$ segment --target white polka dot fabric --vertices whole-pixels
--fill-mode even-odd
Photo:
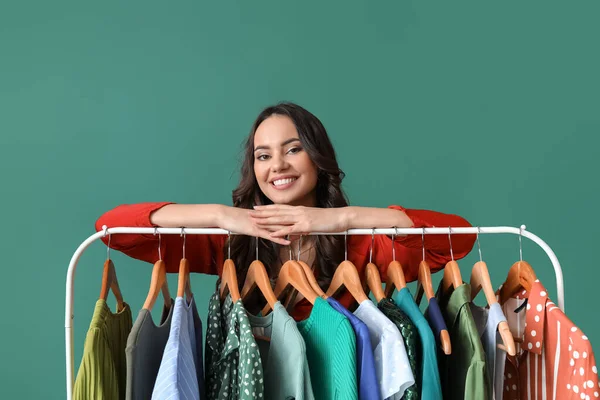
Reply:
[[[600,396],[596,363],[591,344],[588,339],[579,329],[548,297],[547,291],[538,279],[533,285],[530,292],[522,291],[502,306],[513,335],[524,340],[518,347],[518,354],[514,357],[507,356],[504,379],[504,400],[529,400],[554,399],[561,400],[594,399]],[[527,299],[527,306],[516,314],[515,310]]]

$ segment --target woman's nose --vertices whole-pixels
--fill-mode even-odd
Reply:
[[[278,172],[284,170],[288,168],[288,164],[285,159],[284,157],[278,156],[272,158],[272,163],[271,168],[273,172]]]

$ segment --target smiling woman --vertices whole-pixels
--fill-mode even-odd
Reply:
[[[353,228],[392,227],[471,226],[460,216],[427,210],[407,209],[398,205],[382,208],[349,206],[341,185],[344,175],[338,164],[335,152],[326,130],[319,119],[301,106],[291,103],[281,103],[262,110],[254,123],[246,141],[239,186],[232,193],[233,206],[206,204],[145,203],[119,206],[101,216],[96,223],[96,229],[101,230],[103,226],[218,227],[242,234],[231,237],[231,256],[237,268],[238,282],[244,282],[247,269],[255,257],[255,240],[259,240],[259,256],[272,279],[276,277],[283,262],[289,258],[287,244],[300,252],[300,258],[314,270],[320,286],[326,290],[336,268],[344,259],[344,238],[336,235],[310,236],[302,241],[302,249],[297,249],[299,234],[313,231],[338,232]],[[379,267],[382,279],[386,281],[386,269],[392,257],[392,244],[396,250],[396,259],[404,266],[406,281],[415,280],[422,256],[421,237],[409,236],[392,238],[377,236],[373,252],[373,262]],[[191,271],[219,275],[227,252],[227,236],[190,236],[186,254]],[[158,237],[139,235],[118,235],[111,239],[111,247],[137,259],[153,263],[158,259]],[[448,239],[442,236],[430,235],[425,240],[426,258],[434,272],[451,259]],[[348,259],[354,263],[361,275],[367,263],[371,237],[351,235],[348,239]],[[169,235],[161,241],[161,252],[169,272],[177,272],[182,250],[179,238]],[[475,235],[458,235],[453,241],[454,258],[459,259],[469,254],[475,239]],[[296,319],[304,319],[311,309],[305,300],[295,304],[292,314]],[[340,300],[348,308],[354,299],[346,293],[341,293]],[[257,310],[262,304],[245,304],[249,310]]]

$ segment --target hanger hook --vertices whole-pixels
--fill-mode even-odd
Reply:
[[[231,231],[228,231],[228,259],[231,259]]]
[[[290,239],[290,235],[288,234],[286,237],[289,242],[290,240],[290,244],[288,245],[289,251],[289,260],[293,260],[292,253],[292,248],[291,244],[292,244]]]
[[[259,238],[257,235],[256,240],[256,260],[260,259],[259,258],[258,256],[259,244]]]
[[[108,238],[107,253],[107,260],[110,260],[110,248],[111,234],[108,234]],[[104,237],[106,237],[108,231],[108,227],[105,225],[103,226],[104,230]]]
[[[479,239],[480,227],[477,227],[477,240],[479,255],[480,257],[480,261],[482,261],[482,255],[480,243]]]
[[[345,260],[347,260],[347,238],[348,232],[346,229],[344,239],[345,256]]]
[[[455,261],[454,258],[452,246],[451,235],[451,227],[449,227],[449,234],[448,232],[449,238],[450,249],[451,259],[453,261]]]
[[[395,260],[395,236],[397,236],[397,227],[394,226],[394,228],[395,234],[392,234],[392,258],[394,262]]]
[[[298,248],[297,255],[297,261],[300,261],[301,248],[302,240],[302,235],[300,235],[299,238]]]
[[[425,229],[423,226],[422,231],[422,261],[425,261],[425,246],[424,239]]]
[[[374,234],[375,228],[372,228],[372,238],[370,251],[369,262],[370,264],[372,261],[372,256],[374,244]]]
[[[182,254],[183,254],[182,258],[185,259],[185,254],[186,238],[186,234],[184,230],[184,227],[182,227],[180,236],[184,237],[183,238],[183,249]]]
[[[155,237],[158,233],[159,244],[158,242],[158,254],[159,260],[162,260],[161,249],[161,235],[158,231],[158,227],[155,227],[154,229],[154,233]]]

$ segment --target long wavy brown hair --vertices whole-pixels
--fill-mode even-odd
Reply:
[[[266,108],[260,113],[253,124],[249,135],[245,143],[239,185],[232,193],[233,206],[252,210],[254,205],[265,205],[273,203],[260,189],[254,173],[254,141],[255,133],[260,124],[272,115],[280,115],[289,117],[295,125],[302,146],[317,167],[318,171],[316,190],[316,206],[324,208],[343,207],[348,205],[347,198],[341,186],[344,175],[338,164],[335,151],[325,128],[319,119],[307,110],[296,104],[288,102],[283,102]],[[316,258],[313,266],[320,286],[326,289],[336,268],[344,259],[344,237],[335,235],[321,235],[315,237]],[[231,257],[237,268],[239,286],[243,285],[247,270],[251,262],[256,259],[256,238],[243,235],[231,235]],[[265,266],[271,278],[275,278],[272,266],[278,261],[281,263],[280,255],[281,245],[262,238],[259,241],[259,258]],[[228,245],[224,249],[226,257]]]

